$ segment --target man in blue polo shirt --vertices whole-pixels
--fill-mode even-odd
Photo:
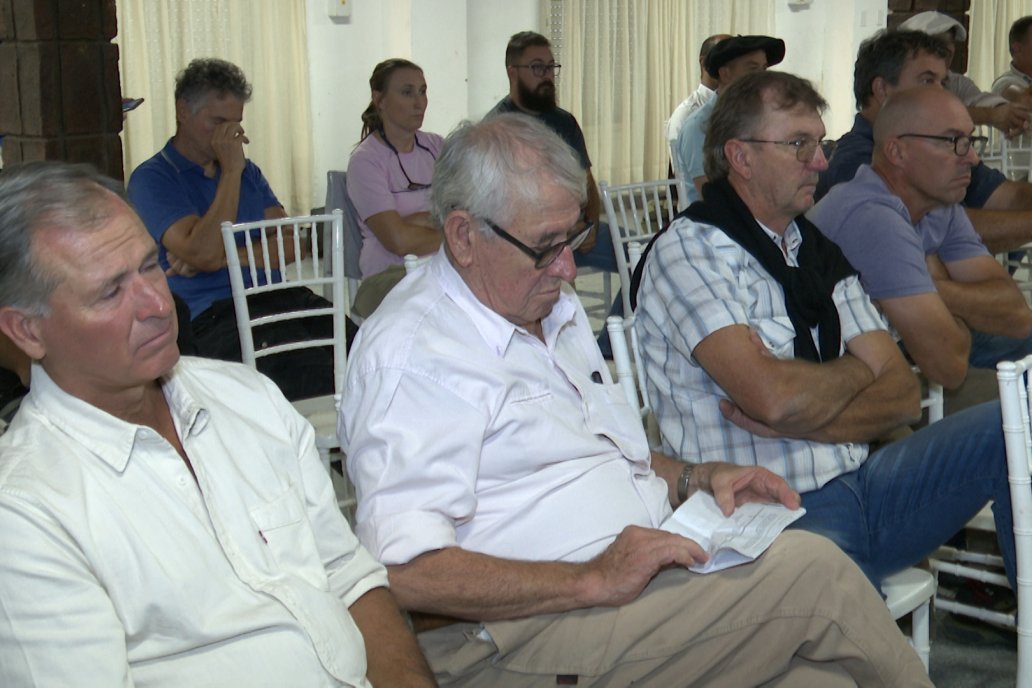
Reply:
[[[873,123],[884,103],[893,93],[920,86],[945,88],[949,78],[947,45],[938,37],[917,31],[889,31],[876,34],[861,44],[854,69],[854,93],[859,110],[852,129],[839,139],[825,171],[820,174],[816,195],[818,201],[835,185],[852,179],[861,165],[870,163],[874,149]],[[967,214],[989,251],[995,253],[1017,249],[1032,240],[1032,184],[1008,180],[999,172],[979,162],[971,169],[971,178],[963,202]]]
[[[229,360],[241,358],[226,256],[220,226],[225,221],[237,223],[286,217],[284,210],[258,166],[245,157],[243,145],[249,142],[242,125],[244,106],[253,91],[239,67],[220,59],[195,59],[176,78],[175,99],[177,132],[157,154],[140,165],[133,173],[128,184],[128,195],[159,247],[159,258],[168,275],[170,288],[189,307],[189,330],[197,355]],[[275,362],[261,363],[258,367],[275,380],[289,399],[332,393],[332,355],[291,353]],[[288,311],[327,305],[307,289],[294,289],[249,302],[256,313]],[[331,335],[332,325],[327,318],[312,331],[264,333],[281,341]],[[285,245],[286,262],[293,261],[293,246]],[[241,247],[241,264],[247,264],[246,251]],[[306,370],[307,379],[299,379],[299,368]],[[249,270],[244,270],[245,284],[250,282]]]

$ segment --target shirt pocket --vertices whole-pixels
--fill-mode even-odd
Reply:
[[[585,421],[588,429],[594,434],[605,437],[611,441],[628,461],[641,464],[647,470],[649,463],[649,451],[640,415],[639,409],[630,407],[621,384],[592,384],[584,395]]]
[[[327,585],[325,570],[320,560],[314,534],[308,519],[304,502],[296,485],[290,484],[282,494],[257,507],[250,510],[250,516],[266,549],[281,571],[304,578],[317,587],[326,589]]]

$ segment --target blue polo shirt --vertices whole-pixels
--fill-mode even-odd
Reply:
[[[137,168],[131,176],[127,189],[129,197],[148,230],[159,246],[159,259],[163,267],[168,268],[166,249],[162,242],[163,235],[172,224],[190,215],[204,216],[214,200],[221,172],[217,166],[215,175],[212,179],[205,175],[202,167],[185,158],[174,148],[171,138],[164,148]],[[188,304],[192,320],[218,300],[231,297],[231,287],[227,268],[212,272],[202,272],[192,277],[173,276],[169,278],[169,287]],[[242,176],[236,223],[264,220],[266,209],[282,207],[258,166],[247,159]],[[250,284],[249,271],[243,270],[245,284]]]

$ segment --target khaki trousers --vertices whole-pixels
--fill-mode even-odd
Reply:
[[[785,531],[762,557],[750,564],[707,575],[692,574],[683,569],[670,569],[657,576],[636,601],[619,608],[594,608],[483,625],[493,641],[482,639],[479,624],[458,624],[418,635],[419,641],[441,685],[501,688],[564,685],[622,687],[632,685],[672,688],[683,686],[820,686],[932,686],[921,663],[889,615],[883,601],[857,567],[828,540],[802,531]]]

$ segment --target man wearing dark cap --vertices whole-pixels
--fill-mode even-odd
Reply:
[[[706,55],[705,70],[718,81],[718,93],[739,77],[749,73],[762,71],[781,62],[785,54],[785,41],[767,36],[736,36],[721,41]],[[675,146],[674,163],[675,173],[687,182],[688,201],[693,202],[701,199],[701,186],[707,180],[703,167],[703,145],[706,131],[713,108],[717,99],[713,98],[708,103],[691,114],[682,127]]]
[[[716,77],[711,75],[706,71],[705,62],[711,50],[718,44],[731,36],[726,34],[716,34],[705,39],[701,46],[698,61],[701,72],[699,85],[673,112],[664,127],[664,133],[671,151],[671,160],[675,160],[677,137],[687,117],[711,100],[716,97],[716,90],[719,84]]]

